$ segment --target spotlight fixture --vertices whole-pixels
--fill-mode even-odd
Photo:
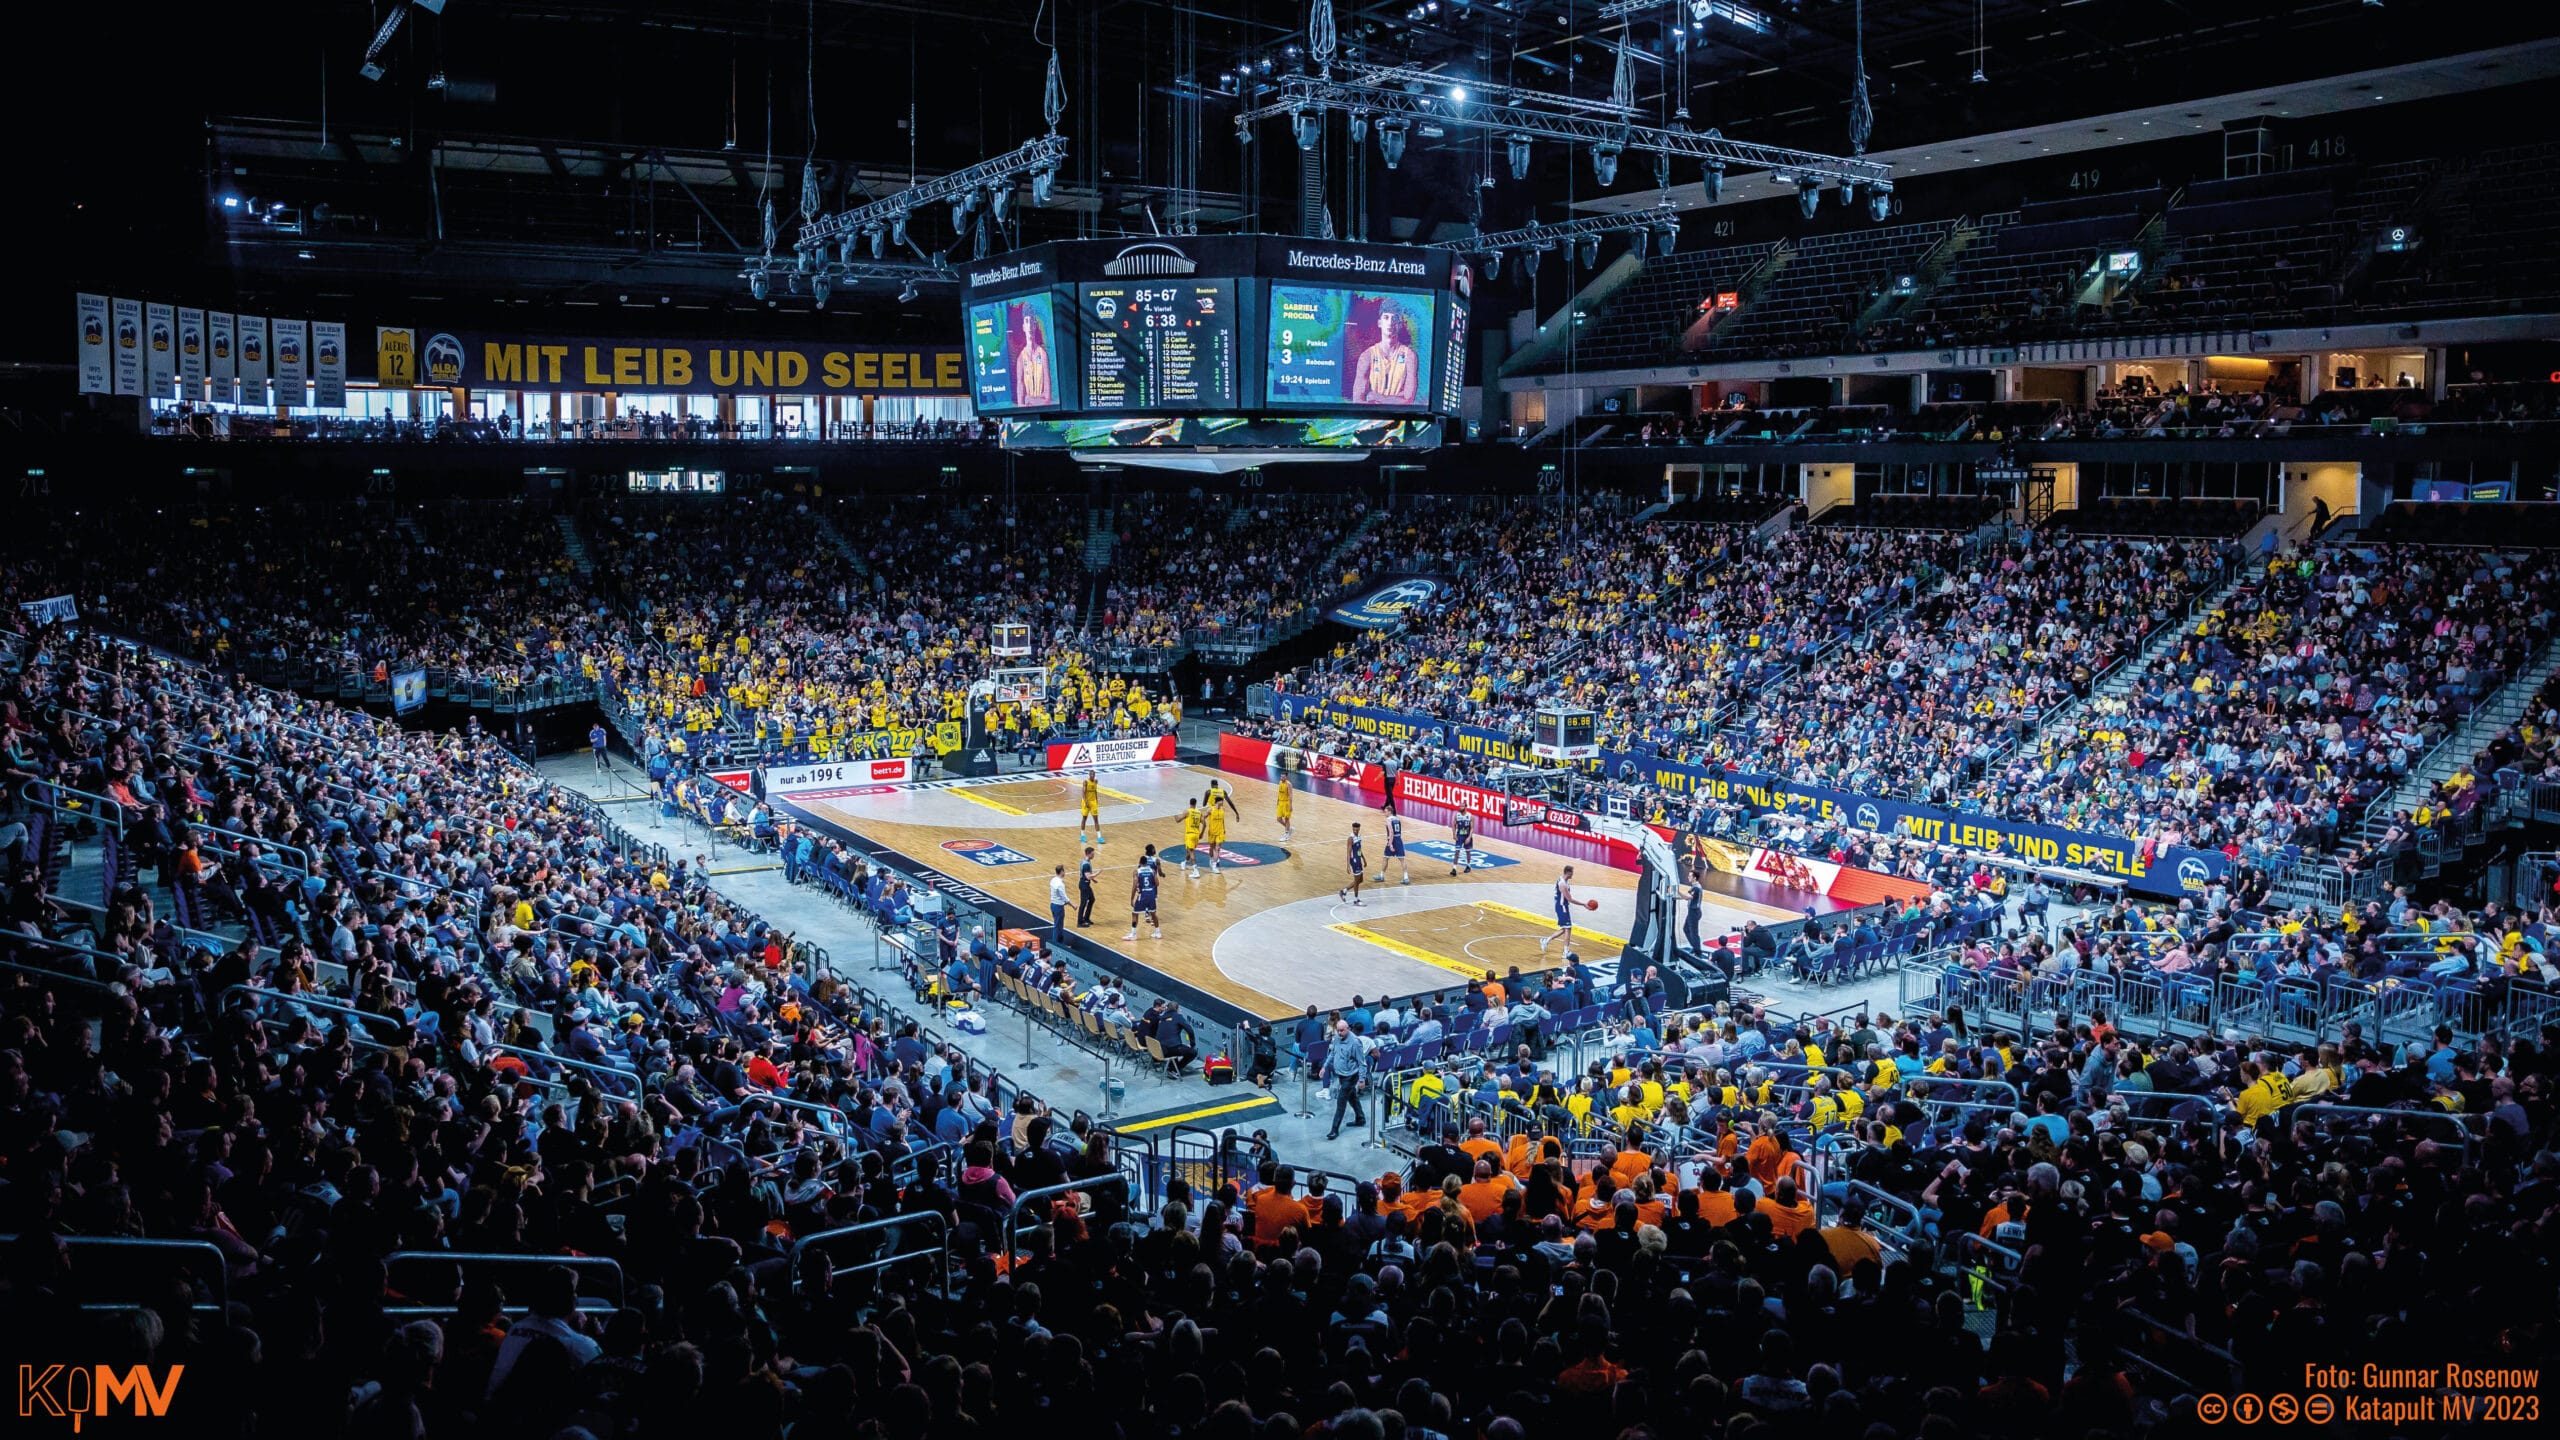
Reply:
[[[1406,149],[1409,126],[1400,116],[1379,120],[1376,127],[1381,157],[1388,169],[1393,170],[1398,167]]]
[[[884,227],[877,225],[866,226],[863,233],[867,241],[871,258],[876,261],[884,258],[886,234]]]
[[[918,298],[919,288],[916,280],[910,279],[903,284],[898,297],[899,303],[912,303]]]
[[[1489,283],[1499,278],[1504,253],[1495,250],[1484,256],[1482,262],[1483,277]]]
[[[1619,161],[1624,148],[1620,143],[1607,142],[1593,146],[1591,155],[1595,178],[1599,185],[1606,187],[1614,185]]]
[[[1524,250],[1521,254],[1521,267],[1523,275],[1533,278],[1537,275],[1542,257],[1542,248],[1535,247]]]
[[[1449,92],[1449,99],[1454,102],[1463,103],[1468,99],[1468,91],[1464,85],[1452,86]]]
[[[1871,190],[1868,199],[1870,217],[1877,222],[1882,222],[1890,217],[1892,210],[1892,200],[1891,193],[1886,187],[1878,186]]]
[[[1586,235],[1581,237],[1576,247],[1576,259],[1581,266],[1587,269],[1596,265],[1599,251],[1598,235]]]
[[[1369,116],[1365,110],[1355,110],[1349,115],[1348,130],[1351,143],[1356,145],[1365,143],[1368,137],[1370,125]]]
[[[1821,196],[1820,186],[1812,183],[1804,183],[1799,186],[1798,196],[1802,217],[1808,220],[1815,218],[1818,213]]]
[[[1720,202],[1725,180],[1725,166],[1720,162],[1709,162],[1704,169],[1702,177],[1702,187],[1706,203],[1713,204]]]
[[[1046,206],[1050,201],[1057,176],[1056,167],[1045,167],[1033,172],[1031,176],[1032,198],[1034,204]]]
[[[770,284],[768,276],[761,268],[751,273],[750,280],[751,293],[756,300],[763,301],[769,298]]]
[[[1313,151],[1322,141],[1322,112],[1313,110],[1298,109],[1291,112],[1290,123],[1299,148],[1303,151]]]
[[[831,295],[831,282],[827,271],[821,270],[813,278],[811,291],[816,309],[824,309]]]
[[[798,271],[804,275],[812,273],[817,264],[818,256],[811,248],[801,248],[796,253],[795,261]]]
[[[1514,180],[1525,180],[1530,168],[1532,157],[1532,138],[1523,134],[1512,134],[1506,141],[1510,170]]]
[[[1657,230],[1655,245],[1659,253],[1665,256],[1672,254],[1676,247],[1680,228],[1676,220],[1667,216]]]
[[[907,212],[902,211],[892,217],[889,237],[892,245],[902,250],[910,245],[909,230],[909,216]]]
[[[995,185],[989,193],[990,216],[999,225],[1007,223],[1014,207],[1015,194],[1012,184],[1008,181]]]
[[[1648,230],[1640,228],[1629,231],[1629,254],[1640,261],[1648,257],[1650,236]]]
[[[953,201],[951,209],[952,224],[955,231],[965,230],[979,203],[979,193],[973,190],[964,193]]]

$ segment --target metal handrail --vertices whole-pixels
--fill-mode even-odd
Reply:
[[[582,1277],[591,1273],[611,1277],[610,1296],[588,1296],[581,1286],[576,1308],[610,1314],[623,1308],[628,1291],[620,1262],[608,1257],[565,1255],[524,1255],[492,1252],[422,1251],[402,1250],[384,1256],[385,1273],[404,1263],[441,1263],[534,1269],[565,1268]],[[454,1307],[385,1307],[383,1314],[398,1316],[448,1314]]]
[[[32,779],[21,786],[21,798],[30,804],[59,816],[94,819],[111,824],[118,837],[123,836],[125,804],[109,796],[50,781]],[[53,796],[68,795],[95,802],[96,809],[83,810],[67,806],[38,792],[46,792]]]
[[[1124,1197],[1134,1205],[1138,1198],[1126,1171],[1114,1170],[1093,1177],[1071,1180],[1018,1195],[1007,1212],[1004,1223],[1005,1254],[1009,1257],[1015,1253],[1020,1218],[1031,1203],[1063,1195],[1090,1191],[1107,1185],[1118,1184]]]
[[[923,1211],[893,1216],[814,1234],[798,1241],[796,1248],[802,1252],[826,1247],[859,1235],[878,1234],[894,1237],[898,1231],[930,1221],[935,1229],[938,1244],[924,1250],[898,1251],[892,1243],[889,1255],[842,1269],[836,1274],[859,1274],[885,1270],[923,1258],[939,1257],[935,1272],[936,1296],[948,1301],[953,1235],[953,1227],[939,1211]]]
[[[137,1237],[62,1235],[53,1237],[75,1250],[86,1249],[110,1251],[199,1253],[212,1259],[206,1280],[214,1298],[209,1302],[190,1300],[190,1311],[220,1314],[228,1312],[229,1257],[211,1241]],[[79,1307],[85,1311],[127,1311],[137,1308],[138,1302],[84,1302]],[[16,1233],[0,1234],[0,1247],[12,1244],[20,1238]]]

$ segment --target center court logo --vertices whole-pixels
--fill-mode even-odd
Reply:
[[[1249,868],[1279,863],[1289,858],[1291,853],[1283,847],[1255,842],[1225,842],[1216,847],[1217,860],[1223,865]]]
[[[981,866],[994,867],[1031,863],[1031,856],[989,840],[972,838],[941,841],[941,849]]]
[[[136,1364],[120,1374],[109,1366],[19,1365],[18,1412],[22,1418],[46,1417],[70,1420],[73,1433],[79,1433],[86,1418],[110,1416],[120,1403],[136,1418],[165,1418],[186,1367],[182,1364],[168,1366],[165,1376],[155,1376],[150,1367]]]

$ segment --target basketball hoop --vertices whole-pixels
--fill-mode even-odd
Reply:
[[[1049,670],[1046,666],[1000,667],[989,677],[994,703],[1025,705],[1044,701],[1049,692]]]

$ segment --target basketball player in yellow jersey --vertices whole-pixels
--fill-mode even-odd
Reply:
[[[1293,840],[1292,826],[1293,812],[1293,789],[1287,775],[1284,771],[1280,777],[1276,800],[1276,817],[1284,844]]]
[[[1199,853],[1206,823],[1197,801],[1187,802],[1182,828],[1185,850],[1184,870],[1187,878],[1196,879],[1199,874]]]
[[[1219,873],[1219,850],[1227,836],[1227,817],[1237,808],[1214,779],[1205,800],[1205,817],[1204,839],[1208,854],[1208,870],[1213,877]]]
[[[1099,785],[1095,774],[1087,771],[1082,785],[1078,843],[1085,843],[1088,824],[1092,835],[1092,843],[1099,844],[1106,843],[1099,815]]]

